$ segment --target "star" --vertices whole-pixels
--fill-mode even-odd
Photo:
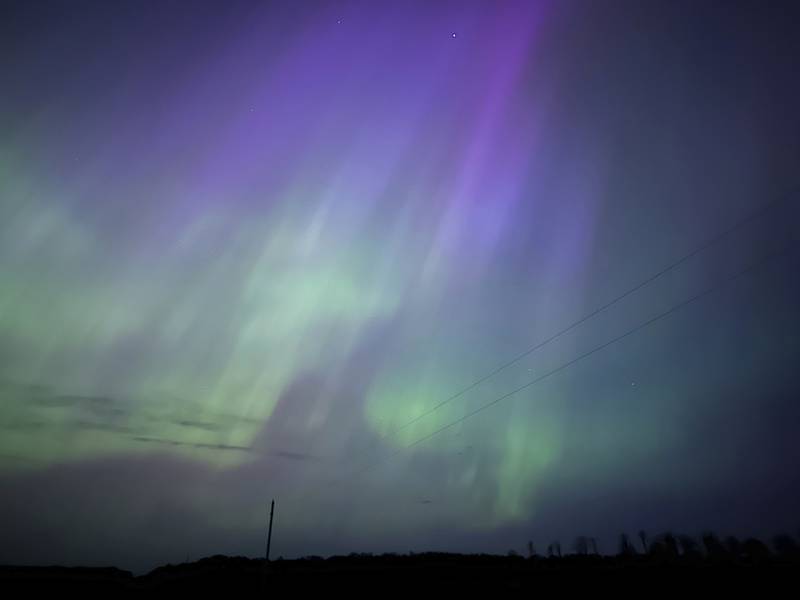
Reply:
[[[451,34],[452,38],[456,38],[457,36],[456,32],[454,32]]]

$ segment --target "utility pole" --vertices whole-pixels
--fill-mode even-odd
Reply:
[[[266,550],[266,561],[269,562],[272,529],[274,508],[275,503],[274,498],[271,503],[268,534]]]

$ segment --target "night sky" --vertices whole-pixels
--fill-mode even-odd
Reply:
[[[503,552],[594,535],[602,551],[613,552],[620,532],[663,531],[767,536],[800,531],[800,15],[798,2],[622,1],[409,1],[319,2],[2,0],[0,12],[0,563],[112,565],[138,570],[219,553],[263,556],[269,500],[277,499],[272,556],[430,550]]]

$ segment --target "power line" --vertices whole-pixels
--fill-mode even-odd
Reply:
[[[566,334],[582,324],[605,311],[691,259],[698,254],[717,244],[732,233],[756,220],[773,208],[789,199],[797,190],[793,190],[788,193],[769,203],[740,220],[714,237],[706,241],[664,268],[640,282],[623,293],[591,312],[587,314],[545,339],[528,348],[488,373],[482,376],[457,392],[393,430],[380,436],[379,440],[394,435],[433,413],[452,401],[460,397],[506,369],[516,364],[524,358]]]
[[[459,424],[510,397],[558,373],[657,322],[671,315],[680,309],[705,297],[720,288],[762,266],[771,260],[789,253],[796,246],[793,242],[779,250],[766,255],[755,262],[721,280],[693,296],[674,305],[665,311],[643,322],[622,334],[603,343],[536,378],[484,404],[464,415],[446,424],[433,432],[397,449],[382,460],[373,463],[355,473],[356,477],[382,464],[400,453],[424,442],[454,426]]]

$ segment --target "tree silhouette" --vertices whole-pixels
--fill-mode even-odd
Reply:
[[[644,555],[648,554],[647,534],[644,530],[640,530],[638,534],[639,538],[640,538]]]
[[[672,533],[668,532],[663,535],[662,540],[666,556],[671,559],[675,559],[679,556],[678,543],[675,537]]]
[[[725,540],[725,547],[728,553],[734,560],[738,560],[741,556],[743,552],[742,545],[739,539],[734,536],[728,536]]]
[[[696,558],[700,556],[698,541],[691,536],[687,535],[678,535],[678,541],[683,556],[688,557]]]
[[[751,562],[758,563],[766,562],[770,559],[771,554],[767,546],[760,540],[753,538],[749,538],[743,542],[742,547],[743,553]]]
[[[634,545],[630,541],[626,533],[620,534],[619,547],[619,556],[629,557],[634,556],[636,552]]]
[[[528,549],[528,554],[529,558],[533,558],[536,554],[536,553],[533,542],[529,540],[527,545]]]
[[[772,544],[778,556],[785,559],[790,558],[796,558],[800,553],[800,547],[796,541],[791,536],[784,534],[773,537]]]
[[[703,533],[702,540],[703,544],[705,547],[708,558],[714,560],[723,560],[729,556],[729,554],[716,535],[712,532]]]
[[[584,536],[578,536],[575,541],[574,545],[575,553],[583,556],[588,554],[589,544],[588,539]]]
[[[599,555],[597,547],[596,538],[594,537],[590,537],[589,540],[590,545],[592,550],[593,555]]]

